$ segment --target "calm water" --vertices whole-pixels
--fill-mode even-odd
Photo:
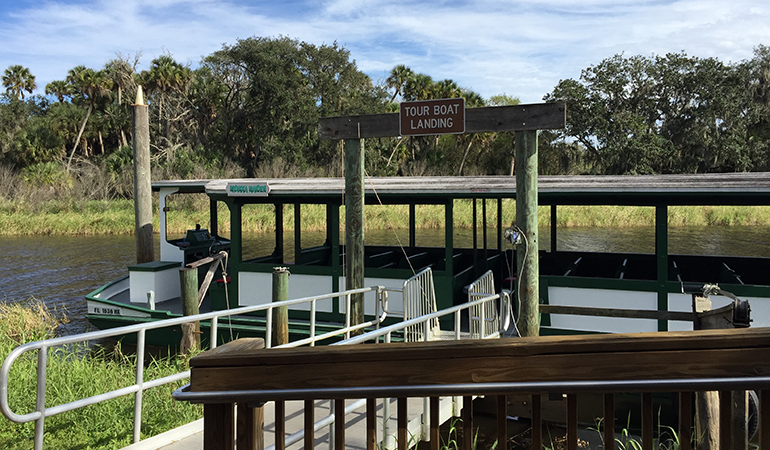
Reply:
[[[3,244],[4,255],[0,263],[0,301],[21,301],[33,297],[44,302],[50,307],[65,311],[72,321],[63,331],[70,333],[86,331],[89,327],[84,318],[86,310],[84,295],[109,281],[127,274],[127,266],[135,262],[135,244],[132,236],[108,236],[86,237],[43,236],[39,237],[4,237],[0,240]],[[763,227],[685,227],[671,229],[669,249],[671,253],[718,255],[770,256],[770,229]],[[652,253],[654,248],[654,233],[652,227],[619,229],[575,228],[559,230],[559,250],[575,250]],[[254,233],[246,237],[244,254],[255,256],[273,247],[271,237]],[[417,230],[417,245],[426,246],[444,246],[443,230]],[[385,244],[395,242],[394,232],[386,230],[366,233],[366,244]],[[303,237],[303,247],[320,244],[324,238],[323,233],[305,233]],[[456,230],[455,241],[469,247],[472,242],[472,230]],[[540,236],[540,249],[550,249],[549,229],[542,229]],[[398,229],[397,236],[404,245],[408,245],[408,232]],[[293,254],[293,242],[286,241],[285,254]],[[491,247],[495,240],[494,233],[487,236]]]

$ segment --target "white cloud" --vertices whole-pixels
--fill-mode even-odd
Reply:
[[[378,80],[397,64],[405,64],[436,79],[450,78],[486,97],[503,92],[519,97],[526,102],[537,102],[562,79],[579,77],[581,70],[617,53],[651,55],[685,50],[688,54],[736,62],[751,57],[753,46],[770,42],[770,8],[760,0],[736,0],[729,2],[710,0],[645,1],[627,0],[548,0],[536,2],[471,0],[463,1],[369,0],[289,1],[141,0],[117,2],[106,0],[55,1],[44,2],[25,9],[19,4],[0,16],[0,70],[12,64],[24,64],[36,75],[41,89],[50,80],[63,78],[71,67],[81,64],[97,68],[118,54],[131,55],[141,50],[144,69],[153,58],[168,51],[179,61],[196,65],[202,57],[240,38],[287,36],[317,44],[337,42],[349,49],[359,68]]]

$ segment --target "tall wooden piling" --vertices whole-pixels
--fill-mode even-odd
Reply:
[[[148,106],[144,102],[141,85],[139,85],[135,103],[132,108],[132,139],[134,159],[134,191],[135,213],[136,256],[137,264],[154,261],[152,213],[151,175],[149,137],[149,115]]]
[[[516,183],[516,223],[526,238],[524,246],[517,249],[517,266],[521,275],[519,297],[521,310],[519,322],[519,329],[522,336],[539,336],[539,274],[538,223],[538,196],[537,179],[538,169],[537,150],[538,144],[537,131],[518,131],[515,135],[515,153],[516,161],[515,165]]]
[[[274,309],[272,317],[272,346],[282,345],[289,342],[288,313],[288,307],[282,306]],[[288,299],[288,282],[290,274],[286,267],[275,267],[272,277],[272,302],[284,301]]]
[[[199,313],[198,300],[198,268],[180,267],[180,280],[183,316],[189,316],[196,315]],[[180,345],[180,353],[186,353],[192,349],[196,349],[200,348],[200,329],[199,322],[182,324],[182,339]]]
[[[346,278],[346,289],[356,289],[364,287],[364,169],[363,165],[364,153],[364,141],[360,139],[347,139],[345,145],[345,242],[346,266],[345,270]],[[351,325],[359,324],[364,322],[364,294],[354,294],[351,300]]]

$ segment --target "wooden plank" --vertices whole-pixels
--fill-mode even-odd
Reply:
[[[430,407],[429,405],[430,413],[429,412],[430,420],[430,446],[431,450],[440,450],[440,431],[439,404],[440,397],[430,397]]]
[[[296,364],[302,367],[320,362],[371,361],[385,359],[441,361],[445,359],[443,355],[450,351],[454,358],[515,357],[556,354],[611,353],[619,351],[628,352],[645,351],[651,349],[676,351],[681,350],[758,348],[770,348],[770,328],[745,328],[739,329],[705,330],[692,331],[560,336],[543,336],[513,339],[416,342],[410,343],[392,343],[385,347],[366,345],[304,347],[263,351],[258,346],[224,352],[225,344],[191,359],[191,367],[218,366],[248,366],[253,367]],[[216,363],[208,361],[216,355]]]
[[[235,450],[234,421],[234,404],[228,403],[226,404],[204,404],[204,419],[203,442],[204,450]]]
[[[285,450],[285,401],[274,401],[274,411],[275,417],[274,421],[275,431],[275,450]]]
[[[770,390],[762,390],[759,394],[760,403],[759,408],[760,415],[759,420],[759,449],[770,449]]]
[[[650,351],[524,356],[480,356],[473,357],[417,360],[385,357],[384,351],[382,361],[359,361],[326,363],[307,363],[302,371],[294,364],[279,364],[259,367],[263,370],[246,370],[242,367],[194,367],[191,372],[191,385],[194,391],[225,391],[232,390],[361,387],[392,386],[419,384],[484,383],[516,381],[520,382],[533,381],[627,380],[674,379],[731,376],[757,376],[770,374],[770,348],[758,349],[749,348],[688,351]]]
[[[306,450],[310,450],[314,449],[314,425],[315,421],[314,416],[315,401],[311,399],[312,400],[304,400],[304,447]]]
[[[497,402],[497,448],[503,449],[507,448],[508,433],[507,432],[507,399],[506,395],[497,395]]]
[[[262,407],[256,408],[249,407],[246,403],[237,403],[237,410],[236,437],[236,446],[238,449],[257,450],[264,450],[264,437],[263,432],[264,422],[263,411]]]
[[[407,427],[408,421],[407,398],[403,397],[399,397],[397,400],[397,446],[399,450],[408,450],[408,431]]]
[[[260,338],[242,338],[225,343],[191,358],[190,363],[199,367],[229,365],[232,357],[239,357],[244,356],[251,357],[259,355],[265,347],[264,339]]]
[[[567,394],[567,421],[566,425],[567,429],[567,450],[577,450],[578,442],[578,413],[577,394]]]
[[[693,392],[680,392],[679,397],[679,423],[678,430],[679,436],[680,450],[691,450],[692,446],[693,411],[692,407],[693,397]]]
[[[466,133],[496,132],[509,131],[526,131],[564,128],[566,123],[566,107],[564,103],[544,103],[540,104],[476,108],[468,108],[465,115]],[[319,138],[323,140],[334,140],[385,137],[399,137],[399,113],[394,113],[383,114],[321,118],[319,125]]]
[[[367,450],[376,450],[377,448],[376,415],[376,399],[372,398],[367,398],[366,413],[366,419],[367,429],[366,442]]]
[[[471,450],[473,441],[473,396],[464,396],[463,399],[462,420],[463,424],[463,450]]]
[[[614,410],[614,395],[610,393],[604,395],[603,419],[604,423],[603,435],[604,437],[604,448],[607,450],[614,450],[615,438],[614,427],[615,423]]]
[[[720,449],[730,449],[732,440],[731,434],[732,416],[732,395],[731,391],[719,391],[719,443]],[[739,449],[731,449],[734,450],[741,450]]]
[[[605,308],[552,305],[551,305],[542,304],[538,306],[541,314],[559,314],[624,318],[649,319],[659,320],[690,321],[694,321],[694,313],[688,312],[645,310],[640,310]]]
[[[345,450],[345,399],[334,399],[335,417],[334,425],[335,435],[334,445],[336,450]]]
[[[653,430],[654,418],[652,393],[646,393],[642,393],[642,414],[641,418],[642,426],[642,450],[653,450]]]
[[[539,449],[543,448],[542,443],[542,425],[541,402],[541,397],[539,394],[531,395],[531,426],[532,448],[535,449]]]

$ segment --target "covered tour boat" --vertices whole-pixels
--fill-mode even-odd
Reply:
[[[680,205],[770,205],[770,173],[717,174],[614,176],[541,176],[538,180],[539,207],[550,208],[550,226],[541,227],[551,245],[539,248],[540,304],[667,311],[692,311],[692,295],[683,293],[684,282],[713,283],[751,303],[754,326],[770,326],[770,258],[741,255],[698,255],[669,252],[668,208]],[[248,179],[197,181],[164,181],[153,183],[153,189],[159,193],[160,217],[160,261],[130,266],[127,277],[109,283],[87,295],[89,321],[100,329],[181,315],[178,267],[223,251],[228,253],[225,277],[219,271],[201,307],[201,312],[271,302],[271,275],[277,265],[290,268],[289,299],[341,291],[345,286],[345,246],[341,211],[344,207],[344,181],[339,178],[307,178],[303,179]],[[410,177],[366,178],[365,185],[366,208],[378,208],[383,217],[397,204],[409,211],[408,230],[394,231],[389,242],[365,240],[365,285],[393,288],[389,300],[390,310],[398,314],[402,282],[427,266],[432,269],[438,310],[467,301],[467,285],[490,269],[498,289],[516,289],[515,252],[529,250],[506,239],[506,229],[511,228],[516,190],[515,177],[484,176],[480,177]],[[561,248],[558,228],[559,207],[565,205],[612,207],[622,205],[649,207],[655,220],[649,252],[612,252]],[[541,333],[622,332],[691,329],[692,324],[672,321],[542,314]],[[205,195],[211,213],[183,236],[172,236],[167,231],[167,218],[177,197],[188,194]],[[258,241],[243,228],[254,216],[267,214],[271,217],[270,239]],[[318,306],[318,318],[331,326],[342,321],[343,303],[329,300]],[[439,243],[421,239],[420,214],[427,214],[443,236]],[[304,211],[321,208],[323,231],[311,230]],[[458,225],[458,215],[472,215],[470,234]],[[301,321],[309,315],[305,307],[290,310],[291,319]],[[239,324],[241,332],[259,328],[257,321]],[[293,214],[293,227],[284,227],[286,214]]]

